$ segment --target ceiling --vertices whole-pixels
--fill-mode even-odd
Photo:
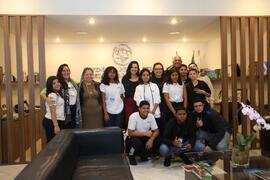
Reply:
[[[183,16],[179,17],[163,16],[93,16],[95,17],[87,16],[80,16],[76,15],[72,16],[46,16],[46,43],[56,43],[56,37],[60,38],[60,43],[99,43],[99,38],[103,37],[105,43],[118,43],[122,42],[135,43],[142,43],[143,36],[147,38],[147,42],[154,43],[171,43],[182,42],[184,37],[189,42],[205,42],[216,36],[219,36],[219,18],[214,16]],[[95,24],[91,25],[89,22],[90,17],[95,19]],[[173,25],[172,25],[170,20],[174,18],[179,22]],[[169,32],[179,32],[179,34],[170,35]],[[75,32],[85,32],[88,34],[78,34]]]

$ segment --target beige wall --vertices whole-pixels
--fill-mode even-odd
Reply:
[[[121,67],[114,63],[112,56],[113,48],[119,44],[46,44],[46,60],[47,76],[55,74],[59,65],[63,63],[67,63],[70,67],[72,72],[72,77],[77,80],[79,80],[83,68],[89,66],[94,68],[98,67],[102,68],[111,65],[116,66],[121,71]],[[141,43],[137,44],[129,43],[127,44],[131,47],[133,54],[131,58],[138,61],[141,67],[151,67],[156,62],[161,62],[167,68],[172,62],[172,57],[174,57],[177,50],[182,59],[183,59],[183,63],[188,64],[190,63],[192,55],[194,49],[200,49],[201,55],[201,61],[197,62],[199,64],[211,64],[212,59],[206,59],[210,62],[205,63],[206,52],[212,52],[206,48],[208,48],[207,43],[181,43],[177,44],[173,43],[161,43],[163,44],[155,43]],[[216,46],[209,46],[210,48],[216,47],[212,51],[216,51],[217,44]],[[214,65],[213,68],[217,68]]]

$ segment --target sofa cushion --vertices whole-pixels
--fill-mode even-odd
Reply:
[[[112,127],[107,127],[109,128],[98,129],[86,130],[88,129],[76,130],[74,132],[76,141],[79,147],[79,156],[84,156],[106,154],[117,154],[122,153],[124,152],[123,143],[124,145],[123,139],[123,135],[120,128]]]
[[[126,157],[122,154],[107,154],[105,155],[83,156],[79,157],[78,161],[77,162],[77,166],[74,172],[73,177],[74,180],[90,180],[88,179],[95,180],[133,180],[132,174],[131,174],[128,162],[127,163]]]

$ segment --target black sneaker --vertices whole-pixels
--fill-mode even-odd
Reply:
[[[166,167],[169,167],[171,164],[171,156],[167,157],[166,157],[164,161],[164,164],[162,164]]]
[[[129,156],[129,161],[130,165],[137,165],[137,160],[136,162],[135,156]]]

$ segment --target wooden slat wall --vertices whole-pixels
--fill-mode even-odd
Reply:
[[[247,87],[246,82],[247,84],[246,77],[247,79],[246,74],[246,19],[245,17],[241,17],[240,20],[240,62],[241,76],[240,81],[241,79],[241,90],[242,88],[241,95],[241,101],[245,103],[247,102]],[[247,134],[247,129],[248,125],[247,120],[245,115],[243,118],[242,116],[242,132],[245,134]]]
[[[3,162],[2,153],[2,146],[3,148],[2,142],[2,138],[0,138],[0,164],[4,163]],[[3,82],[2,83],[3,77],[2,78],[3,73],[3,69],[4,68],[0,67],[0,90],[2,89],[2,84]],[[2,123],[0,123],[0,136],[2,133]],[[2,107],[0,107],[0,117],[2,117]],[[2,103],[1,98],[0,99],[0,106]],[[1,97],[1,92],[3,91],[0,91],[0,97]]]
[[[5,69],[5,73],[6,81],[4,82],[5,84],[6,90],[6,94],[7,118],[7,142],[10,142],[7,144],[8,158],[8,163],[12,163],[13,159],[13,143],[11,139],[12,133],[11,122],[13,118],[13,113],[12,96],[11,73],[11,65],[10,46],[10,20],[9,16],[3,16],[3,32],[4,38],[3,36],[4,42],[4,55]]]
[[[29,101],[30,125],[30,134],[31,154],[31,159],[33,159],[35,157],[36,153],[35,126],[35,104],[34,77],[33,55],[32,28],[32,18],[31,16],[27,16],[26,19],[27,39],[27,52],[28,72],[28,81],[29,89]]]
[[[236,135],[238,131],[237,124],[237,103],[237,71],[236,67],[237,63],[236,54],[236,18],[231,18],[231,57],[232,77],[232,109],[233,127],[233,142],[235,145],[236,141]]]
[[[264,109],[264,76],[263,71],[264,73],[263,66],[263,32],[264,28],[263,27],[263,17],[259,17],[258,28],[258,65],[259,83],[259,107],[258,111],[262,113]]]
[[[34,67],[35,60],[33,57],[34,52],[33,47],[33,31],[37,30],[37,39],[38,51],[37,49],[39,68],[39,78],[40,80],[39,89],[45,87],[46,76],[45,73],[45,43],[44,39],[45,37],[44,16],[32,16],[0,15],[2,20],[0,26],[3,30],[3,42],[4,52],[4,63],[5,83],[4,87],[5,89],[6,102],[2,102],[0,97],[0,104],[6,103],[7,107],[7,125],[1,127],[3,120],[0,124],[0,135],[6,133],[4,141],[7,144],[3,148],[3,142],[1,141],[4,136],[0,139],[0,164],[7,163],[18,163],[23,163],[29,159],[26,156],[26,149],[30,141],[31,161],[36,155],[37,151],[36,146],[37,132],[39,133],[39,129],[43,129],[42,124],[36,118],[43,117],[45,110],[43,99],[40,102],[42,115],[40,117],[35,110],[35,90]],[[26,46],[27,56],[28,82],[24,82],[23,76],[23,66],[22,45],[23,43],[22,32],[26,32],[26,42],[24,42]],[[15,124],[13,120],[13,112],[12,91],[17,90],[18,102],[18,118],[16,128],[12,128]],[[29,115],[24,112],[24,101],[26,91],[29,93]],[[12,80],[12,67],[16,66],[17,78],[17,82],[13,83]],[[16,64],[11,64],[11,50],[16,52]],[[15,46],[10,46],[10,36],[15,35]],[[33,23],[37,23],[37,29],[33,28]],[[31,127],[28,129],[25,128],[27,123]],[[16,133],[20,137],[13,138]],[[44,144],[44,134],[41,142]],[[10,25],[13,21],[14,27]],[[0,81],[1,85],[0,86],[2,88],[2,82]],[[38,122],[38,126],[34,125]],[[15,29],[10,30],[11,27]],[[2,112],[0,112],[2,118]],[[17,129],[15,133],[14,129]],[[2,159],[3,156],[5,160]]]
[[[237,100],[236,96],[237,90],[237,85],[241,87],[241,101],[245,103],[250,99],[251,106],[256,108],[263,115],[270,113],[270,62],[268,65],[268,78],[265,77],[263,67],[264,55],[264,40],[263,38],[265,33],[267,34],[267,58],[269,63],[270,61],[270,17],[220,17],[221,39],[221,53],[222,75],[222,99],[223,115],[226,120],[228,116],[227,102],[229,93],[227,87],[228,83],[231,83],[232,88],[230,89],[232,96],[232,106],[233,128],[233,143],[235,144],[236,141],[235,136],[238,131],[237,116]],[[246,119],[242,119],[242,125],[241,132],[246,135],[251,131],[254,123]],[[240,61],[240,71],[241,73],[240,78],[237,78],[236,68],[237,64],[237,57]],[[229,77],[227,72],[228,62],[231,62],[231,77]],[[231,55],[229,60],[227,50],[230,44],[230,51]],[[267,87],[267,94],[268,97],[266,102],[264,93]],[[231,38],[231,42],[227,44],[227,38],[229,34]],[[240,28],[240,36],[236,33],[238,25]],[[267,30],[265,31],[264,22],[267,21]],[[252,148],[256,148],[256,142],[252,144]],[[241,50],[238,58],[237,49]],[[265,110],[265,104],[268,104],[268,108]],[[238,45],[237,41],[238,37],[240,41]],[[258,28],[256,32],[256,23]],[[265,87],[265,83],[269,84]],[[258,87],[258,91],[256,91],[256,87]],[[228,25],[227,21],[231,22]],[[255,37],[257,37],[257,42],[255,38]],[[248,60],[247,57],[247,52],[248,54]],[[256,50],[258,57],[256,55]],[[256,68],[256,63],[258,64]]]
[[[20,156],[21,162],[25,162],[25,145],[24,138],[25,134],[24,129],[24,94],[23,69],[22,54],[21,35],[21,18],[20,16],[16,16],[15,19],[15,29],[16,49],[16,53],[17,73],[17,87],[19,90],[18,92],[17,90],[18,98],[18,118],[20,121],[20,146]]]
[[[38,45],[39,63],[39,74],[40,72],[39,87],[40,91],[45,87],[46,87],[46,78],[45,53],[45,29],[44,16],[39,16],[37,17],[37,21],[38,27],[37,25],[38,37]],[[40,98],[41,117],[44,117],[45,113],[45,103],[43,98]],[[45,137],[43,132],[42,135],[42,149],[45,145],[45,141],[46,143]],[[40,124],[41,129],[43,129],[42,122],[42,120]]]
[[[224,118],[228,121],[228,82],[228,54],[227,49],[228,45],[227,40],[227,28],[228,22],[227,24],[228,19],[225,17],[221,17],[220,21],[221,39],[221,56],[222,74],[222,110]]]
[[[249,73],[254,75],[255,73],[255,18],[253,17],[252,16],[249,20],[249,67],[250,67],[249,71],[250,71]],[[255,76],[249,76],[250,95],[250,103],[252,107],[255,107],[256,105],[256,99],[255,92],[256,84],[254,83],[255,81]],[[252,143],[252,148],[254,148],[256,147],[256,143],[254,140]],[[253,123],[252,121],[250,130],[252,131],[252,128],[255,123],[254,121]]]
[[[268,79],[267,77],[268,81],[268,112],[270,112],[270,92],[269,94],[270,90],[270,17],[268,17],[267,20],[267,52],[268,68]]]

